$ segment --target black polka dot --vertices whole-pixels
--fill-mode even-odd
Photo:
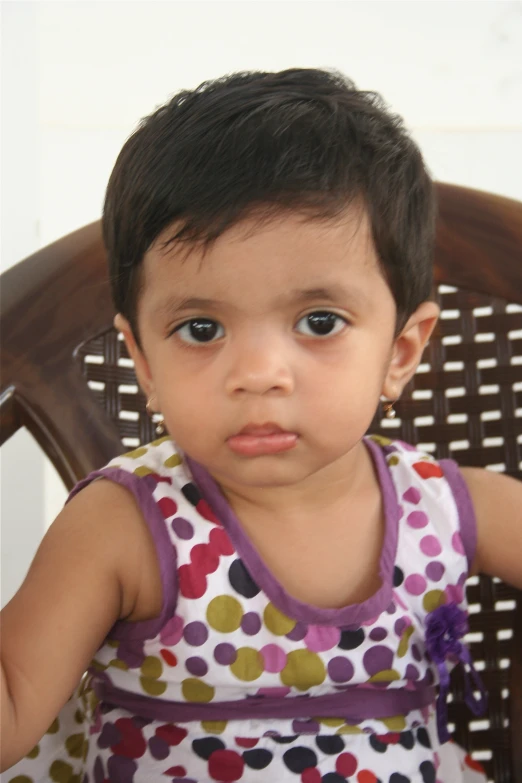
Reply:
[[[434,765],[431,761],[425,761],[421,763],[419,769],[422,776],[423,783],[436,783],[436,773]]]
[[[408,730],[409,731],[404,731],[400,733],[399,744],[407,750],[411,750],[414,746],[415,742],[413,732]]]
[[[342,630],[341,637],[338,646],[340,649],[347,650],[355,649],[363,643],[365,636],[364,629],[360,628],[356,630]]]
[[[295,741],[297,739],[298,735],[288,735],[286,736],[273,736],[272,739],[276,742],[280,744],[288,744]]]
[[[297,746],[286,751],[283,756],[283,760],[287,768],[291,771],[297,774],[300,774],[309,767],[315,767],[317,764],[317,756],[313,750],[303,746]]]
[[[225,749],[225,744],[219,739],[215,737],[208,737],[192,741],[192,748],[198,757],[207,760],[214,751]]]
[[[346,783],[347,778],[335,772],[330,772],[321,777],[321,783]]]
[[[265,749],[253,749],[244,752],[242,755],[244,761],[247,766],[253,769],[260,770],[266,768],[270,763],[274,755],[269,751]]]
[[[401,774],[402,773],[394,773],[390,776],[389,781],[389,783],[411,783],[411,778]]]
[[[383,753],[387,751],[388,745],[380,740],[375,734],[371,734],[369,741],[371,746],[376,752]]]
[[[393,580],[393,585],[396,587],[400,586],[403,583],[404,579],[404,574],[402,570],[397,566],[394,567]]]
[[[341,736],[333,735],[316,736],[316,744],[321,751],[326,754],[338,754],[344,749],[345,743]]]
[[[432,747],[431,740],[427,731],[423,726],[417,730],[417,740],[419,744],[427,748],[431,749]]]
[[[244,565],[241,559],[236,559],[231,565],[229,571],[229,580],[231,585],[236,592],[247,598],[251,598],[257,595],[260,591],[260,589],[254,581]]]
[[[186,483],[182,488],[182,492],[185,497],[192,505],[196,506],[201,499],[201,494],[195,484],[191,483]]]

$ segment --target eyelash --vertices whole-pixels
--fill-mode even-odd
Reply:
[[[309,326],[311,317],[316,317],[316,324],[320,322],[320,317],[323,317],[323,324],[329,319],[335,319],[334,326],[334,330],[326,333],[320,334],[310,331],[304,335],[320,339],[334,336],[350,323],[343,316],[328,310],[315,310],[301,317],[297,322],[296,326],[305,321]],[[169,337],[177,333],[182,342],[191,345],[199,345],[212,344],[215,340],[215,334],[208,340],[186,339],[181,334],[182,330],[186,329],[190,330],[198,325],[212,325],[217,326],[217,330],[221,332],[217,339],[221,339],[225,333],[221,324],[214,319],[201,317],[202,318],[192,318],[185,321],[177,326],[170,332]],[[199,334],[203,335],[203,329]]]

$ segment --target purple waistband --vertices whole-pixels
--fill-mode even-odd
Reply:
[[[378,719],[405,714],[435,702],[436,692],[432,686],[423,686],[414,690],[396,689],[377,689],[353,688],[327,695],[286,697],[254,696],[239,700],[210,703],[192,703],[171,701],[134,694],[115,687],[105,679],[94,675],[93,688],[98,698],[104,703],[125,709],[134,714],[149,719],[175,723],[208,720],[239,720],[260,718],[291,719],[319,717],[341,718],[354,725],[368,718]]]

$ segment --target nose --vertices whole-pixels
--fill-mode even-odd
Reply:
[[[294,378],[291,366],[290,358],[281,341],[272,340],[266,336],[262,338],[258,337],[254,340],[243,340],[230,346],[231,358],[226,380],[226,390],[229,395],[251,394],[256,395],[277,394],[285,396],[291,394],[294,388]]]

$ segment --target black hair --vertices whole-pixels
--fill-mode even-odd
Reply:
[[[139,345],[137,314],[141,261],[157,237],[176,222],[171,241],[201,243],[205,249],[225,230],[256,211],[269,215],[287,210],[298,211],[317,219],[335,218],[357,199],[368,211],[375,248],[397,306],[397,331],[431,291],[436,207],[433,183],[417,146],[410,137],[401,118],[391,112],[378,93],[358,90],[353,82],[337,71],[295,68],[279,72],[242,72],[205,82],[193,90],[182,91],[143,120],[121,150],[108,183],[103,212],[103,229],[115,308],[128,319]]]

